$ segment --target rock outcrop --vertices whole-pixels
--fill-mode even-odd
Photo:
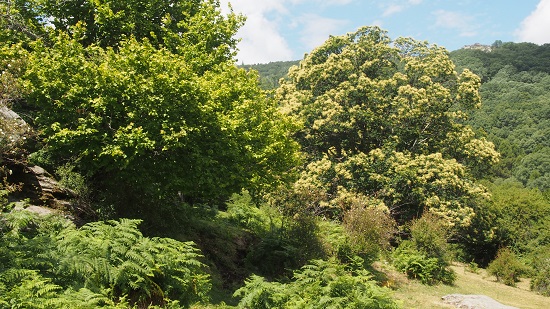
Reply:
[[[19,164],[14,166],[10,166],[12,173],[9,178],[10,182],[21,184],[21,190],[14,195],[14,198],[21,200],[28,199],[31,205],[40,206],[44,206],[56,209],[67,210],[70,206],[70,200],[75,198],[75,194],[69,190],[62,187],[53,176],[41,167],[34,165],[27,165]]]

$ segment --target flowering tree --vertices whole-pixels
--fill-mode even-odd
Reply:
[[[324,191],[318,203],[321,209],[341,212],[363,196],[360,200],[381,201],[400,221],[421,215],[426,208],[448,219],[449,224],[468,224],[473,212],[475,200],[484,196],[484,189],[475,183],[475,177],[497,159],[498,155],[489,141],[477,138],[470,128],[461,123],[466,117],[465,110],[480,107],[479,78],[468,70],[457,74],[446,50],[426,43],[403,38],[392,41],[385,32],[376,27],[364,27],[354,33],[329,38],[324,44],[307,55],[298,66],[290,69],[289,76],[278,89],[277,96],[286,113],[302,126],[296,136],[308,155],[309,161],[296,185],[297,190]]]

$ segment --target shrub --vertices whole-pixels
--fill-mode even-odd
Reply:
[[[516,255],[511,249],[507,248],[502,248],[498,250],[496,258],[488,265],[488,269],[489,274],[494,275],[498,281],[510,286],[515,286],[515,283],[519,281],[519,277],[524,273],[526,268],[519,260]]]
[[[453,270],[449,268],[450,262],[449,246],[447,242],[448,233],[448,229],[444,221],[433,214],[427,212],[422,217],[411,222],[410,229],[411,240],[402,241],[393,254],[394,264],[398,270],[405,272],[409,278],[419,279],[422,283],[431,285],[439,283],[452,284],[456,279],[456,275]]]
[[[91,191],[84,176],[75,171],[75,166],[68,163],[62,166],[61,166],[56,169],[56,175],[60,177],[59,183],[63,188],[71,191],[74,195],[74,199],[72,200],[73,212],[83,217],[87,215],[91,218],[95,216],[92,206]]]
[[[478,264],[476,262],[472,261],[466,265],[466,271],[468,271],[475,274],[479,274],[480,272],[480,268]]]
[[[550,296],[550,245],[546,245],[544,246],[540,246],[536,252],[531,253],[528,257],[531,260],[529,264],[532,270],[531,277],[531,290],[545,296]]]
[[[381,251],[385,250],[390,247],[390,242],[396,231],[396,222],[386,211],[373,207],[362,207],[358,206],[353,208],[345,213],[343,221],[344,228],[350,240],[351,251],[365,259],[369,263],[375,261],[378,257]]]
[[[542,295],[546,296],[550,296],[550,259],[548,257],[539,262],[536,268],[536,275],[532,278],[530,286],[531,290],[532,290]]]
[[[253,198],[248,191],[243,189],[240,194],[233,194],[226,204],[229,218],[233,223],[245,228],[258,235],[263,236],[270,230],[270,225],[273,225],[273,222],[277,220],[271,212],[266,208],[270,207],[266,205],[259,207],[254,203]]]
[[[412,242],[408,241],[403,241],[393,254],[393,262],[395,267],[400,271],[404,272],[409,278],[420,280],[423,284],[427,284],[431,285],[439,283],[449,284],[453,284],[456,279],[456,275],[454,271],[448,268],[449,264],[445,261],[434,257],[430,257],[415,248]]]
[[[422,217],[411,222],[410,230],[411,240],[416,248],[420,251],[424,253],[429,257],[434,257],[443,261],[450,261],[449,246],[447,239],[449,235],[449,230],[443,219],[430,212],[426,212]]]
[[[334,259],[327,260],[314,260],[300,270],[294,272],[294,280],[288,283],[268,282],[263,278],[256,276],[251,277],[242,288],[235,292],[235,296],[241,297],[238,308],[310,308],[314,309],[335,308],[398,308],[397,304],[391,299],[388,289],[377,286],[368,272],[359,266],[351,267],[339,263]]]
[[[228,204],[228,211],[233,218],[238,219],[241,225],[245,225],[260,237],[261,241],[252,246],[246,258],[249,268],[257,274],[268,277],[269,279],[285,277],[292,274],[290,270],[299,268],[310,260],[324,257],[324,250],[318,235],[319,230],[318,219],[312,210],[300,203],[305,201],[305,197],[287,188],[281,187],[280,190],[270,196],[269,201],[259,209],[254,207],[254,214],[245,214],[247,209],[251,209],[249,198],[244,194],[234,197]]]

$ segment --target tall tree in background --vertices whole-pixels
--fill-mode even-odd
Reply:
[[[290,69],[288,77],[277,91],[277,97],[286,112],[302,125],[296,136],[308,155],[308,163],[296,185],[296,190],[320,192],[317,203],[318,210],[338,213],[358,203],[388,207],[398,220],[405,221],[420,215],[427,209],[447,219],[449,224],[468,225],[476,200],[485,196],[483,188],[475,183],[476,176],[481,174],[499,157],[491,143],[483,139],[476,138],[473,131],[462,123],[466,116],[463,110],[480,107],[479,87],[481,79],[467,70],[458,75],[445,49],[409,39],[391,40],[385,32],[376,27],[365,27],[347,35],[331,37],[324,44],[307,55],[300,65]]]

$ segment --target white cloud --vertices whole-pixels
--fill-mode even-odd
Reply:
[[[436,16],[435,26],[448,29],[455,30],[459,32],[459,36],[464,37],[472,37],[477,35],[477,27],[471,15],[468,15],[456,12],[449,11],[443,10],[439,10],[432,13]]]
[[[249,14],[245,26],[242,27],[237,34],[241,41],[238,46],[239,50],[237,57],[238,61],[248,64],[262,63],[266,63],[273,59],[282,60],[293,60],[293,53],[287,42],[280,34],[277,29],[277,23],[266,19],[262,14]]]
[[[304,45],[307,50],[310,50],[321,45],[323,43],[328,39],[329,35],[342,32],[339,30],[347,25],[350,21],[344,20],[327,18],[312,14],[305,14],[300,17],[301,23],[303,27],[300,40]]]
[[[237,57],[238,61],[248,64],[261,63],[277,60],[292,60],[303,55],[294,55],[289,43],[282,34],[283,24],[287,28],[293,28],[301,34],[300,41],[304,44],[306,49],[311,49],[321,44],[327,39],[329,34],[337,33],[346,21],[321,17],[313,14],[295,16],[293,9],[297,5],[316,5],[324,8],[334,6],[341,6],[349,4],[356,0],[220,0],[221,6],[225,13],[230,12],[227,8],[229,2],[234,11],[247,16],[247,21],[237,34],[241,41],[238,45],[239,51]]]
[[[266,16],[271,13],[276,13],[275,16],[279,16],[287,13],[284,1],[270,0],[256,1],[258,0],[235,0],[230,2],[235,12],[244,14],[247,18],[245,25],[239,31],[235,37],[242,39],[238,45],[239,51],[237,56],[238,62],[243,62],[247,64],[264,63],[271,61],[272,59],[283,60],[293,60],[293,53],[287,42],[279,32],[277,18],[269,20]],[[221,5],[222,9],[227,8],[228,0],[222,0]]]
[[[406,8],[404,5],[400,5],[392,4],[387,7],[386,8],[382,14],[383,17],[387,17],[400,12],[404,10]]]
[[[419,5],[424,1],[422,0],[408,0],[406,1],[400,1],[400,4],[396,3],[392,3],[383,6],[384,8],[382,15],[383,17],[387,17],[401,12],[413,6]]]
[[[328,5],[346,5],[354,1],[355,0],[330,0],[326,1],[318,0],[317,2]]]
[[[526,18],[522,22],[520,28],[516,32],[517,38],[521,41],[532,42],[537,44],[541,44],[550,43],[550,0],[541,0],[534,11]]]

